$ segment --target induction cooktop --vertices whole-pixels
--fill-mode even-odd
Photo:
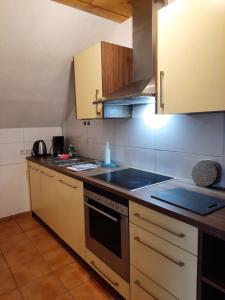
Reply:
[[[132,168],[128,168],[128,169],[119,170],[92,176],[93,177],[114,185],[117,186],[124,188],[131,191],[142,188],[147,186],[166,181],[173,179],[172,177],[165,176],[158,174],[153,173]]]

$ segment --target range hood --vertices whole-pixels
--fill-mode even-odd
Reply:
[[[133,20],[133,82],[125,87],[121,88],[107,97],[107,98],[95,101],[94,104],[103,104],[103,106],[130,106],[144,104],[155,103],[155,82],[154,75],[155,71],[154,60],[154,43],[156,30],[154,28],[156,13],[159,8],[163,6],[164,1],[160,0],[132,0]],[[104,117],[110,117],[109,115]]]

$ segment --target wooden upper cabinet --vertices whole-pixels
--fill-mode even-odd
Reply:
[[[88,119],[103,118],[102,106],[93,104],[93,101],[106,97],[118,89],[128,84],[132,81],[132,69],[133,53],[131,48],[129,48],[105,42],[100,42],[74,56],[75,80],[76,110],[76,115],[77,119]]]
[[[225,111],[225,0],[176,0],[158,12],[158,64],[157,79],[158,101],[158,113],[189,113],[200,112]]]

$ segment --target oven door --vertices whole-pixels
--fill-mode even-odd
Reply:
[[[86,242],[86,247],[98,257],[108,265],[124,279],[129,282],[129,229],[128,218],[113,210],[99,203],[92,199],[85,197],[85,220]]]

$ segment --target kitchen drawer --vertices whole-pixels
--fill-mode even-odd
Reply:
[[[44,177],[48,177],[54,179],[55,181],[56,177],[57,179],[58,173],[48,168],[41,166],[40,169],[41,176],[42,174]]]
[[[30,168],[35,171],[39,171],[41,167],[39,164],[34,163],[30,161],[28,163],[29,168]]]
[[[129,284],[116,273],[108,266],[87,249],[86,250],[86,259],[88,264],[103,278],[116,290],[118,291],[118,293],[122,295],[125,299],[129,299]]]
[[[198,229],[195,227],[160,213],[153,210],[144,206],[138,204],[134,202],[130,201],[129,205],[130,221],[131,222],[170,242],[196,255],[198,251]]]
[[[83,182],[80,181],[68,176],[64,175],[60,173],[57,173],[57,179],[60,184],[64,187],[66,187],[79,190],[79,189],[83,189]]]
[[[130,286],[131,296],[131,300],[177,300],[179,299],[161,287],[148,277],[146,276],[142,273],[132,266],[131,267],[131,279]]]
[[[130,224],[130,237],[131,259],[131,264],[142,272],[148,276],[158,284],[181,300],[196,300],[197,275],[197,257],[194,255],[185,251],[149,232],[133,224]]]

